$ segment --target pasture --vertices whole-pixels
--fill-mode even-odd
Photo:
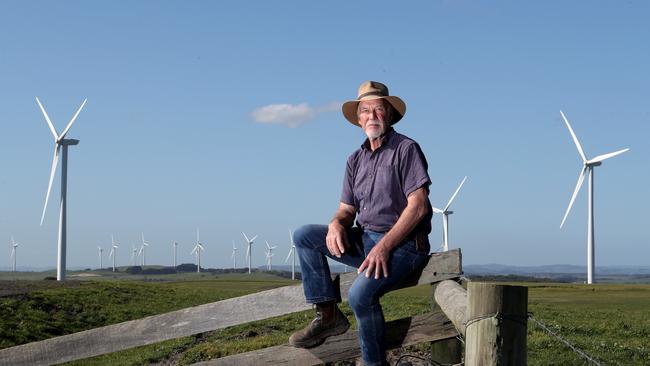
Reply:
[[[0,349],[6,347],[138,318],[296,283],[261,272],[252,275],[193,273],[139,277],[104,272],[97,276],[70,276],[71,280],[63,284],[53,281],[36,280],[36,274],[13,275],[15,279],[7,279],[7,272],[0,277]],[[529,309],[533,316],[588,354],[607,365],[650,365],[650,285],[583,285],[540,283],[528,283],[529,291]],[[311,318],[311,311],[303,312],[137,348],[71,363],[75,365],[116,365],[172,364],[185,365],[203,360],[285,343],[290,333],[306,324]],[[529,321],[528,328],[528,365],[588,365],[578,355]],[[420,286],[392,292],[383,298],[386,320],[425,313],[429,310],[431,291],[428,286]],[[354,324],[354,317],[345,303],[342,309]],[[426,350],[425,344],[405,352]]]

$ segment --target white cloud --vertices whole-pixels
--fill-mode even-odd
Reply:
[[[296,105],[290,104],[273,104],[258,108],[251,113],[251,117],[258,123],[273,124],[281,124],[293,128],[297,127],[315,118],[317,114],[340,110],[341,103],[337,102],[333,102],[326,105],[318,107],[311,107],[305,103]]]

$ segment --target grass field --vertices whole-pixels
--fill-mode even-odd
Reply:
[[[260,273],[251,276],[242,274],[206,275],[192,273],[179,276],[148,276],[147,280],[128,280],[126,276],[77,277],[85,280],[71,280],[61,284],[54,281],[20,280],[0,280],[0,349],[6,347],[201,304],[290,284],[292,281]],[[607,365],[650,365],[650,285],[578,285],[529,283],[529,311],[553,330],[590,355]],[[138,365],[164,363],[184,365],[203,360],[285,343],[290,333],[306,324],[311,318],[311,312],[307,311],[129,350],[71,363],[75,365]],[[528,340],[528,365],[588,365],[579,356],[529,321]],[[391,292],[382,299],[387,320],[423,313],[430,309],[430,289],[427,285]],[[353,320],[352,312],[344,304],[343,311]]]

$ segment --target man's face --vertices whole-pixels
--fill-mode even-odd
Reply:
[[[358,115],[359,123],[369,139],[373,140],[378,138],[387,130],[388,126],[386,119],[388,107],[383,99],[374,99],[376,100],[360,101],[358,108]]]

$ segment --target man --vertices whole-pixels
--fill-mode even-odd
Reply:
[[[414,272],[422,267],[428,258],[429,246],[427,236],[431,230],[432,209],[428,199],[428,187],[431,183],[427,170],[427,162],[417,143],[405,136],[395,132],[392,126],[403,118],[407,106],[398,96],[390,96],[386,85],[369,80],[359,87],[357,99],[343,104],[342,111],[345,118],[351,123],[362,128],[367,137],[363,145],[348,158],[339,208],[329,225],[305,225],[295,232],[294,239],[300,261],[306,302],[316,304],[316,318],[304,329],[293,334],[288,341],[294,346],[307,348],[321,344],[327,337],[344,333],[349,327],[349,322],[335,304],[341,300],[338,290],[332,282],[326,256],[349,266],[357,267],[359,275],[349,290],[348,300],[357,320],[362,356],[365,365],[385,365],[384,320],[379,298]]]

